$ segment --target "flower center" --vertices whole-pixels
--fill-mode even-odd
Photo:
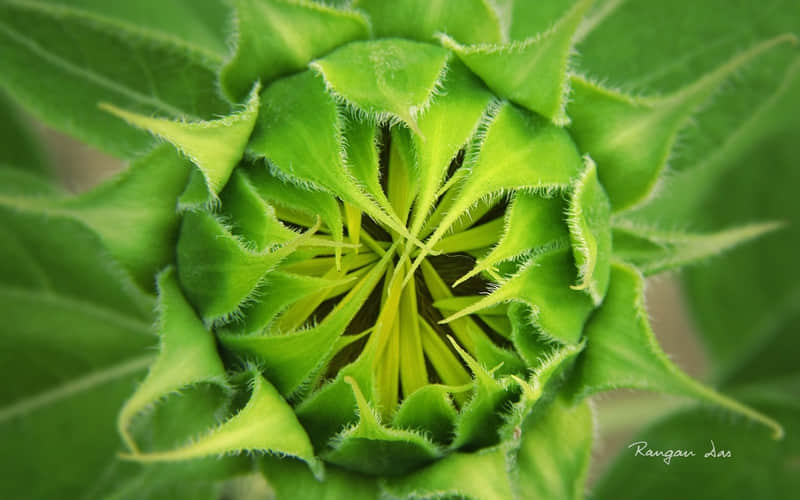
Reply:
[[[380,138],[378,151],[380,194],[407,230],[406,235],[385,223],[375,220],[341,199],[336,200],[344,220],[344,244],[320,249],[308,258],[288,265],[286,271],[310,272],[342,284],[319,292],[313,299],[294,303],[277,319],[272,328],[276,332],[286,333],[322,324],[336,312],[344,310],[353,302],[362,302],[345,327],[337,349],[316,381],[318,385],[334,378],[340,370],[366,354],[375,382],[375,402],[384,415],[391,415],[403,399],[427,384],[441,383],[456,388],[468,387],[472,379],[464,357],[474,356],[479,346],[510,347],[508,322],[504,306],[497,306],[481,314],[445,323],[446,318],[481,299],[491,286],[488,276],[476,275],[454,285],[475,267],[476,259],[500,239],[506,204],[499,196],[484,200],[467,215],[457,221],[446,235],[430,248],[419,245],[433,234],[455,200],[453,183],[463,172],[464,150],[453,160],[433,202],[426,206],[419,203],[417,178],[407,129],[385,126],[379,130]],[[278,219],[302,232],[314,226],[311,220],[301,221],[289,211],[277,210]],[[322,226],[316,237],[332,240],[330,228]],[[365,300],[362,287],[372,286]]]

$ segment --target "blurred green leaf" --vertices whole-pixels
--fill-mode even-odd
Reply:
[[[104,0],[37,0],[41,3],[67,6],[85,11],[91,15],[119,25],[132,31],[142,31],[150,36],[180,45],[204,54],[210,61],[220,64],[229,52],[226,41],[233,28],[232,17],[232,9],[227,0],[170,0],[166,2],[162,0],[112,1]]]
[[[800,185],[796,162],[798,150],[796,111],[800,102],[800,60],[796,46],[785,46],[759,57],[695,115],[695,123],[685,129],[668,167],[674,172],[660,188],[656,198],[643,207],[625,215],[628,221],[657,223],[661,228],[716,230],[754,222],[781,221],[789,225],[706,265],[686,271],[687,292],[717,381],[741,382],[756,379],[766,382],[750,389],[761,397],[743,400],[783,424],[787,438],[775,442],[762,430],[697,409],[673,415],[631,441],[646,440],[656,449],[697,449],[698,457],[673,460],[669,467],[657,459],[632,456],[633,450],[623,449],[621,457],[596,489],[597,499],[681,496],[692,498],[791,498],[797,491],[800,415],[796,406],[798,385],[783,387],[766,379],[795,371],[800,348],[796,333],[800,314],[799,270],[796,255],[800,237],[797,191]],[[792,0],[767,0],[763,2],[689,1],[656,3],[644,0],[608,1],[595,11],[609,14],[582,42],[582,65],[591,75],[608,78],[613,85],[628,81],[628,90],[648,93],[673,91],[719,62],[758,42],[777,35],[800,32],[800,11]],[[731,459],[703,459],[712,439],[717,447],[733,451]],[[653,38],[652,33],[676,33],[681,35]],[[614,37],[615,44],[602,43]]]
[[[96,232],[111,255],[119,261],[144,290],[154,290],[154,274],[174,260],[174,246],[179,219],[175,206],[175,200],[186,184],[191,164],[169,145],[162,145],[134,162],[120,174],[90,191],[76,197],[32,196],[28,192],[0,191],[0,205],[10,206],[14,209],[73,219],[81,222]]]
[[[739,79],[696,116],[696,125],[686,132],[669,165],[675,172],[660,189],[660,195],[644,207],[624,216],[630,222],[652,221],[665,228],[686,228],[689,224],[704,230],[716,230],[748,223],[775,221],[786,223],[783,228],[704,266],[686,271],[687,292],[702,339],[712,362],[713,376],[718,380],[733,377],[740,381],[795,372],[800,345],[795,334],[800,314],[800,265],[795,254],[800,242],[800,208],[795,194],[800,187],[800,175],[796,167],[798,149],[796,111],[800,105],[800,56],[796,46],[785,46],[762,56],[739,75]],[[632,82],[637,89],[668,91],[714,63],[759,40],[784,33],[800,34],[800,10],[789,0],[731,4],[715,0],[700,3],[688,2],[686,8],[633,0],[622,4],[583,42],[585,64],[591,64],[592,73]],[[682,36],[665,45],[641,43],[652,29],[681,22]],[[614,65],[610,52],[597,43],[605,36],[613,35],[627,40],[612,57],[626,63]],[[630,20],[647,12],[656,25],[640,26]],[[617,28],[625,24],[632,28],[621,35]],[[635,73],[649,76],[635,80]],[[748,20],[732,25],[732,19]],[[665,65],[664,60],[676,61]]]
[[[15,211],[4,206],[0,210],[0,307],[3,348],[0,354],[0,375],[7,381],[0,390],[0,440],[3,444],[2,473],[0,480],[0,498],[77,498],[92,491],[93,485],[114,467],[114,457],[119,445],[115,424],[116,413],[152,357],[145,348],[153,344],[150,328],[152,300],[141,293],[110,258],[95,235],[76,222]]]
[[[765,387],[752,388],[754,393],[760,393],[757,399],[744,399],[759,410],[776,417],[786,427],[787,435],[782,441],[773,441],[764,429],[745,425],[741,422],[700,409],[686,410],[667,418],[642,432],[629,442],[634,445],[625,449],[605,477],[595,488],[593,497],[597,500],[615,499],[666,498],[702,498],[712,500],[726,500],[736,498],[760,498],[780,500],[794,498],[800,487],[800,411],[796,396],[798,387],[796,382],[787,392],[776,394]],[[692,450],[697,455],[692,457],[674,457],[666,464],[663,457],[636,456],[637,445],[646,442],[649,450]],[[717,452],[730,451],[731,458],[704,457],[713,447]],[[764,394],[778,396],[770,401]]]
[[[45,122],[109,153],[125,157],[147,149],[153,140],[148,134],[138,131],[98,108],[101,101],[141,113],[183,118],[202,119],[226,113],[230,107],[217,94],[215,69],[218,65],[202,51],[164,36],[71,6],[47,4],[28,0],[7,0],[0,4],[0,85],[23,106]]]
[[[715,375],[734,383],[798,372],[797,360],[800,355],[800,338],[797,334],[800,323],[800,263],[796,257],[800,245],[800,202],[797,193],[800,188],[800,170],[796,167],[799,152],[796,131],[788,131],[767,140],[718,179],[715,192],[703,203],[704,211],[715,226],[722,226],[733,221],[772,219],[786,221],[785,227],[706,266],[692,269],[685,274],[688,298],[707,350],[716,363]],[[764,175],[763,169],[768,169],[770,175]]]
[[[42,174],[49,174],[49,162],[40,147],[32,129],[31,124],[27,122],[16,105],[11,102],[4,93],[0,92],[0,140],[4,146],[0,150],[0,164]]]

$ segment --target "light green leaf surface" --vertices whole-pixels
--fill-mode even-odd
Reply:
[[[711,97],[723,83],[743,67],[777,46],[795,42],[794,36],[784,35],[762,42],[738,54],[681,89],[663,97],[655,98],[634,98],[618,91],[606,89],[587,80],[577,77],[573,77],[573,95],[568,112],[573,121],[570,131],[579,146],[597,162],[600,179],[607,190],[615,211],[638,205],[650,195],[671,154],[677,135],[695,111]]]
[[[578,341],[583,331],[583,327],[594,307],[592,301],[588,295],[572,288],[577,275],[571,252],[561,245],[547,252],[531,257],[521,268],[518,273],[500,283],[497,289],[480,301],[445,319],[446,323],[458,318],[504,302],[520,302],[528,308],[529,322],[534,325],[547,337],[566,343],[574,343]]]
[[[330,449],[323,454],[324,459],[347,469],[363,471],[376,475],[402,475],[442,456],[442,450],[422,434],[411,431],[393,429],[382,425],[378,414],[368,403],[353,377],[346,377],[344,381],[352,387],[358,408],[358,423],[335,436],[330,444]]]
[[[392,422],[393,427],[405,429],[412,429],[428,433],[436,443],[447,443],[451,439],[454,428],[457,412],[453,404],[451,396],[453,388],[442,385],[427,385],[420,388],[404,399],[394,416]]]
[[[601,303],[608,287],[612,249],[612,236],[610,215],[611,207],[603,186],[599,183],[595,164],[588,157],[585,171],[576,183],[569,201],[567,220],[579,282],[574,288],[587,291],[596,305]]]
[[[44,212],[73,218],[83,223],[96,232],[109,250],[132,274],[145,290],[153,290],[155,273],[173,261],[179,218],[176,212],[176,199],[185,184],[191,165],[186,161],[171,147],[166,145],[156,149],[132,163],[128,168],[116,177],[77,197],[42,203]]]
[[[129,27],[80,9],[26,0],[7,0],[0,7],[0,86],[34,115],[53,126],[111,154],[130,157],[149,148],[153,140],[146,134],[133,129],[98,108],[98,102],[107,102],[139,113],[180,118],[203,119],[227,112],[229,106],[216,96],[214,65],[209,63],[204,55],[142,30]]]
[[[343,223],[341,211],[337,201],[333,195],[325,192],[304,189],[290,182],[271,175],[265,165],[260,163],[248,167],[245,176],[247,180],[264,200],[276,209],[284,219],[306,227],[312,227],[315,223],[316,217],[320,218],[324,226],[324,230],[333,235],[335,241],[343,241]]]
[[[284,243],[294,238],[296,233],[279,220],[274,207],[264,200],[257,189],[243,171],[237,169],[232,175],[220,197],[222,203],[219,212],[226,222],[232,234],[242,239],[247,246],[258,251],[262,251],[274,245]]]
[[[253,374],[251,389],[252,393],[246,405],[235,415],[183,447],[167,451],[127,455],[126,458],[146,463],[151,462],[168,462],[239,453],[245,451],[279,454],[298,458],[307,463],[317,477],[321,478],[323,473],[322,464],[314,456],[313,449],[307,435],[298,421],[292,409],[272,385],[259,374]]]
[[[457,194],[433,233],[426,242],[428,249],[436,244],[465,212],[482,200],[496,194],[519,191],[532,191],[538,194],[550,195],[566,188],[583,168],[583,163],[574,144],[566,132],[543,119],[508,103],[499,103],[488,112],[477,139],[465,158],[466,170],[459,183],[453,188]],[[421,263],[427,252],[421,252],[414,262],[412,273]]]
[[[762,237],[766,234],[781,230],[781,223],[770,222],[751,224],[707,234],[695,234],[676,231],[663,231],[636,226],[619,219],[614,226],[614,250],[615,256],[633,264],[646,275],[650,275],[696,263],[715,256]]]
[[[569,236],[564,220],[565,204],[560,197],[545,198],[536,194],[530,194],[523,192],[516,193],[505,215],[505,230],[499,241],[487,255],[477,259],[475,268],[455,282],[455,286],[477,274],[494,268],[505,260],[525,258],[531,254],[561,242],[565,242]]]
[[[508,39],[516,41],[523,41],[546,31],[562,18],[576,2],[576,0],[541,0],[534,2],[526,0],[494,0],[493,2],[502,19],[508,33]],[[595,2],[595,4],[612,3],[608,1],[604,2]]]
[[[307,190],[322,190],[329,193],[333,193],[378,219],[392,224],[390,217],[378,207],[359,187],[348,173],[345,166],[339,112],[335,100],[329,95],[321,78],[309,70],[298,75],[282,79],[268,87],[262,95],[262,106],[249,148],[254,155],[266,157],[276,175]]]
[[[588,468],[593,432],[592,414],[587,403],[571,406],[560,398],[532,415],[515,433],[515,438],[504,445],[480,450],[469,454],[456,452],[427,467],[402,478],[390,478],[382,483],[382,488],[389,498],[434,499],[464,498],[478,500],[502,500],[515,499],[524,500],[577,499],[582,498],[584,482]]]
[[[623,264],[613,264],[610,288],[602,306],[586,325],[587,347],[577,366],[576,374],[571,382],[578,398],[598,392],[622,388],[629,388],[668,393],[692,398],[705,403],[713,404],[757,422],[770,429],[776,439],[782,437],[784,431],[778,422],[750,408],[697,382],[679,369],[664,353],[658,345],[650,327],[643,305],[643,278],[635,269]]]
[[[198,308],[204,321],[209,323],[236,313],[252,294],[256,292],[265,274],[273,269],[302,244],[316,231],[318,225],[284,245],[258,252],[247,247],[224,227],[218,218],[206,212],[192,212],[184,214],[177,247],[177,268],[182,288],[194,306]]]
[[[0,164],[0,199],[4,199],[3,203],[9,205],[13,205],[17,204],[18,209],[25,204],[24,197],[39,198],[58,198],[64,195],[63,191],[43,176],[38,173],[25,169],[21,169],[17,166]]]
[[[354,6],[368,14],[373,26],[374,36],[384,38],[403,38],[434,43],[436,34],[445,33],[463,43],[498,43],[503,41],[503,27],[500,19],[491,2],[483,0],[403,0],[392,2],[386,2],[382,0],[355,0]]]
[[[463,405],[455,421],[455,427],[451,450],[456,450],[463,447],[471,450],[475,450],[494,445],[500,439],[496,430],[502,425],[501,409],[507,405],[513,396],[513,391],[502,382],[496,379],[495,374],[482,365],[462,349],[458,345],[451,337],[451,343],[470,370],[473,378],[473,388],[468,402]]]
[[[226,117],[211,121],[188,122],[182,121],[173,121],[145,116],[120,109],[108,103],[102,103],[101,108],[123,119],[133,125],[160,137],[171,143],[194,163],[203,175],[211,198],[215,199],[227,182],[234,168],[240,161],[255,124],[258,113],[260,87],[256,85],[241,110]]]
[[[550,29],[536,36],[506,44],[485,44],[466,46],[446,36],[440,38],[444,46],[454,51],[458,57],[498,95],[536,112],[562,126],[569,123],[569,118],[565,112],[569,86],[568,67],[574,33],[593,0],[581,0]]]
[[[228,51],[226,41],[230,28],[232,12],[227,0],[205,0],[198,2],[191,0],[172,0],[166,3],[159,0],[138,0],[134,2],[123,2],[100,0],[37,0],[41,3],[67,6],[86,13],[87,17],[94,17],[132,32],[143,32],[145,36],[163,40],[204,56],[208,61],[219,66]],[[36,0],[27,0],[31,3]]]
[[[385,494],[392,499],[433,499],[466,498],[470,500],[504,500],[513,499],[512,487],[508,473],[508,464],[505,450],[501,447],[494,447],[471,453],[453,453],[429,466],[400,478],[386,480],[381,486]],[[486,478],[492,478],[489,482]]]
[[[451,162],[468,141],[476,132],[482,116],[492,99],[491,93],[487,91],[475,77],[460,63],[452,61],[442,83],[442,94],[434,97],[432,103],[419,119],[419,134],[413,135],[413,144],[417,159],[416,164],[420,184],[410,228],[412,234],[418,234],[428,216]]]
[[[516,459],[516,468],[512,474],[512,481],[516,499],[545,500],[553,499],[576,500],[584,498],[584,489],[591,456],[594,433],[593,415],[589,404],[585,402],[572,406],[561,398],[558,398],[541,412],[534,412],[521,428],[521,441]]]
[[[324,482],[316,480],[305,465],[297,461],[286,459],[276,459],[267,457],[261,462],[260,469],[274,491],[277,500],[290,500],[304,498],[323,500],[374,500],[379,498],[378,484],[375,478],[368,477],[333,466],[326,466]]]
[[[742,50],[776,36],[799,31],[800,15],[792,0],[768,0],[760,3],[744,2],[733,4],[724,0],[709,0],[704,2],[654,3],[641,0],[627,0],[623,2],[607,1],[591,30],[586,32],[579,47],[582,55],[580,62],[583,70],[636,94],[662,94],[676,91],[717,67],[721,61],[729,60]],[[743,70],[694,115],[692,128],[680,136],[680,150],[669,159],[670,170],[696,172],[684,182],[668,182],[661,191],[662,199],[674,199],[673,203],[655,205],[648,213],[652,219],[685,227],[697,207],[686,195],[700,191],[701,198],[714,184],[714,174],[734,164],[739,156],[760,139],[769,135],[781,116],[791,115],[792,105],[784,100],[789,81],[797,78],[797,48],[785,43],[749,62]],[[672,40],[662,39],[655,44],[651,33],[672,30],[681,26],[681,36]],[[739,224],[748,220],[728,221]],[[715,229],[711,225],[699,229]],[[646,17],[648,23],[638,22]]]
[[[345,119],[345,135],[348,139],[345,147],[346,163],[348,171],[363,188],[377,203],[383,209],[389,213],[392,209],[381,185],[379,162],[379,148],[383,147],[378,125],[368,120],[360,120],[354,113]]]
[[[800,350],[797,333],[800,319],[800,266],[796,257],[800,236],[800,212],[796,195],[800,180],[796,166],[798,151],[794,130],[790,128],[785,132],[768,139],[719,176],[717,184],[719,191],[710,193],[701,205],[709,214],[711,227],[724,226],[746,220],[777,219],[785,223],[781,228],[755,242],[736,249],[705,266],[689,270],[686,275],[687,295],[706,351],[715,362],[713,373],[714,379],[729,385],[789,375],[798,373],[796,360]],[[769,176],[762,176],[752,166],[755,160],[769,165]],[[730,287],[729,268],[737,269],[735,287]],[[800,103],[800,92],[795,92],[791,103]],[[732,197],[739,201],[734,207],[725,201]],[[714,292],[721,287],[727,288],[724,296]],[[717,213],[722,205],[728,207],[721,213]]]
[[[302,69],[313,59],[321,56],[346,42],[368,38],[370,33],[369,24],[361,14],[350,10],[343,10],[307,0],[235,0],[237,29],[236,36],[236,50],[221,73],[221,85],[232,100],[241,100],[257,80],[266,86],[277,77],[289,75]]]
[[[449,56],[448,51],[432,45],[397,39],[389,39],[351,43],[312,63],[311,67],[322,75],[328,88],[337,96],[372,120],[383,122],[389,120],[400,121],[417,131],[417,118],[428,106],[445,73]]]
[[[204,383],[216,384],[227,390],[225,370],[216,350],[216,343],[212,333],[207,330],[181,293],[174,268],[168,268],[158,276],[159,303],[159,333],[161,337],[159,354],[149,371],[147,376],[138,387],[136,391],[121,409],[118,419],[119,430],[129,449],[135,453],[138,449],[128,430],[134,417],[148,407],[157,403],[161,399],[188,386]]]

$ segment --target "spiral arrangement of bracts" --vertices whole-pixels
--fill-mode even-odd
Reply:
[[[150,372],[120,413],[119,428],[135,461],[177,461],[244,452],[262,452],[286,458],[267,461],[267,477],[323,477],[399,497],[462,495],[472,498],[537,498],[558,479],[537,468],[543,452],[580,478],[589,460],[585,444],[593,435],[586,395],[620,386],[668,392],[716,403],[780,430],[771,420],[695,382],[678,370],[656,345],[643,308],[643,276],[703,258],[762,233],[768,226],[752,226],[718,235],[685,235],[626,220],[625,211],[649,198],[662,176],[679,129],[732,73],[785,38],[764,41],[670,96],[632,97],[570,72],[574,38],[593,2],[581,0],[551,20],[545,32],[527,33],[524,24],[489,1],[357,1],[349,8],[286,0],[237,0],[237,49],[220,76],[221,89],[241,106],[240,111],[212,122],[178,122],[144,116],[106,105],[107,110],[171,143],[194,164],[190,179],[177,203],[182,214],[176,264],[159,275],[161,351]],[[171,449],[150,449],[136,439],[135,424],[170,394],[205,385],[215,386],[230,405],[221,422]],[[493,486],[468,480],[471,473],[500,477]],[[543,444],[557,436],[558,451]],[[298,459],[312,472],[297,472]]]

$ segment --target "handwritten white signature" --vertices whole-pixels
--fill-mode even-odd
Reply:
[[[651,449],[646,441],[637,441],[628,445],[628,448],[634,448],[634,456],[654,458],[662,458],[665,465],[670,465],[673,458],[689,458],[698,456],[693,449]],[[719,458],[723,459],[732,458],[732,451],[723,449],[717,450],[714,441],[710,440],[711,449],[704,453],[703,459],[715,458]]]

